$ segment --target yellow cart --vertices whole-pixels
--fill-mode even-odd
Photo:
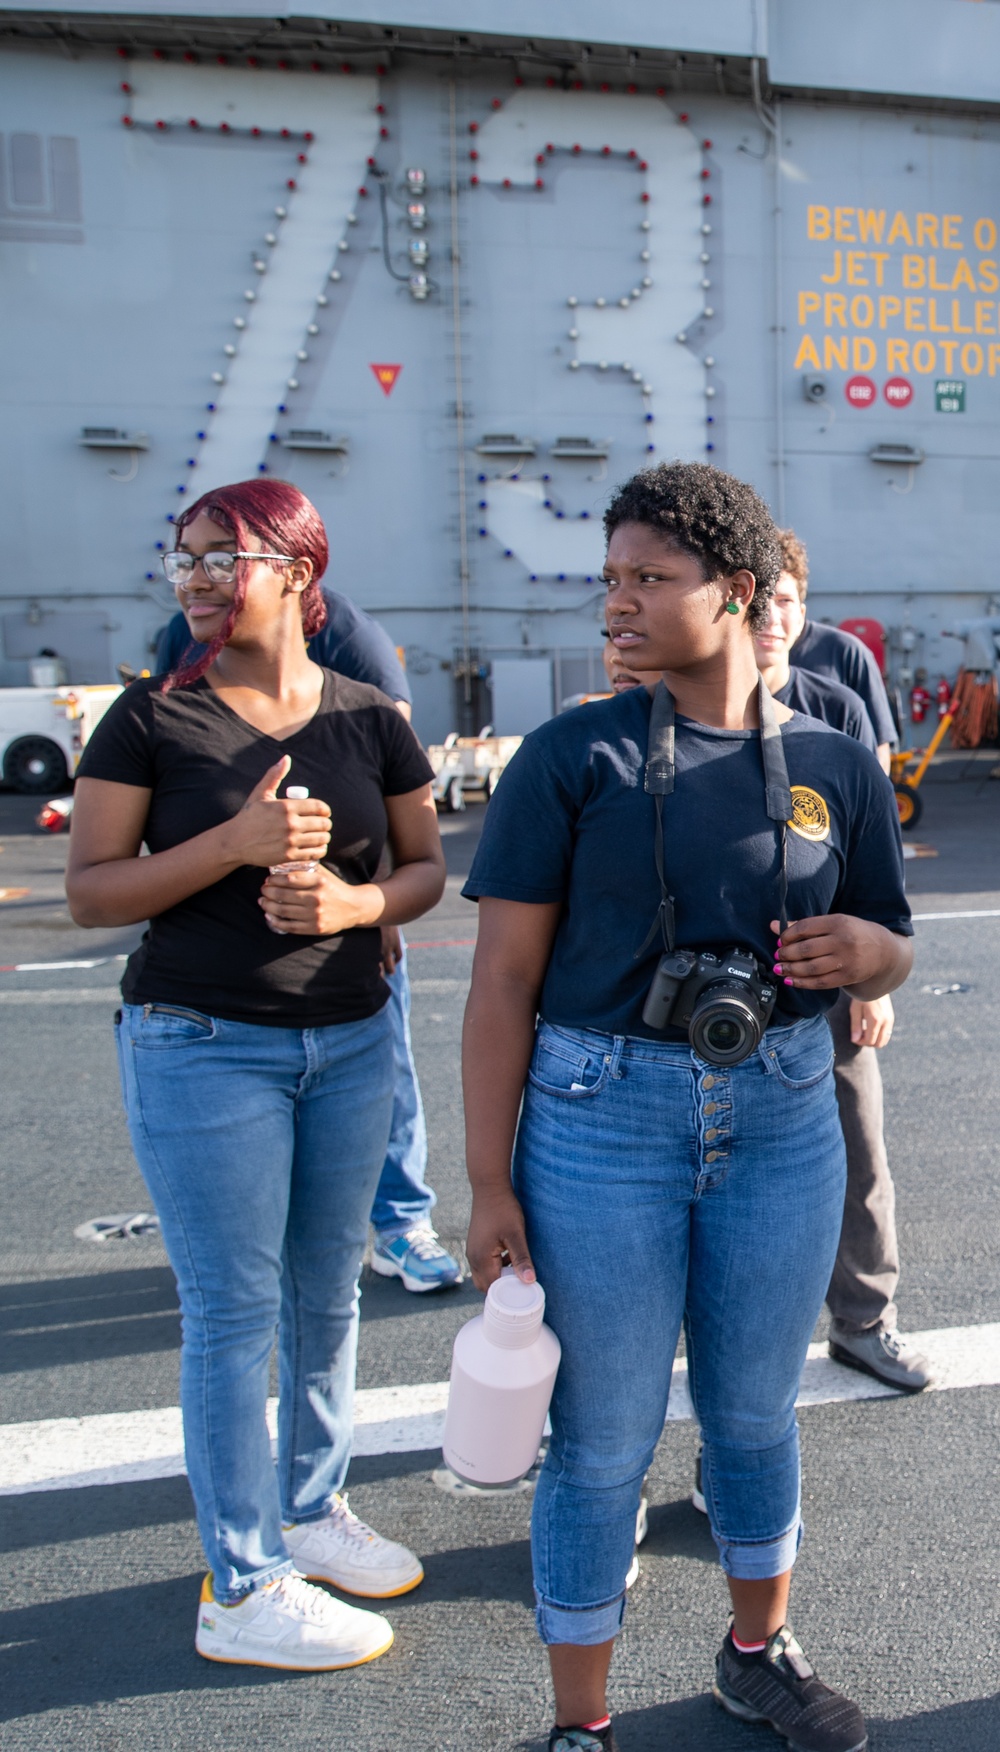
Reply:
[[[891,779],[896,799],[901,828],[905,830],[914,828],[922,817],[923,801],[919,794],[919,788],[925,774],[954,720],[954,699],[948,711],[942,718],[931,741],[925,750],[913,749],[899,751],[891,755]],[[918,763],[911,773],[906,770],[915,759]]]

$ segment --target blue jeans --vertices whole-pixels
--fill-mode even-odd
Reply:
[[[529,1245],[547,1300],[546,1317],[563,1345],[551,1412],[552,1442],[534,1497],[532,1544],[539,1633],[545,1643],[597,1644],[615,1636],[622,1619],[641,1483],[662,1432],[677,1338],[684,1321],[692,1393],[703,1439],[702,1478],[710,1521],[724,1570],[735,1578],[769,1578],[791,1567],[801,1535],[798,1435],[794,1407],[800,1373],[836,1255],[845,1197],[845,1157],[832,1076],[833,1048],[825,1018],[768,1031],[756,1054],[730,1069],[708,1065],[686,1045],[539,1026],[515,1149],[514,1185],[525,1212]]]
[[[385,980],[391,992],[387,1009],[392,1029],[394,1072],[395,1080],[391,1129],[388,1148],[371,1214],[371,1222],[378,1235],[391,1239],[427,1222],[437,1197],[425,1182],[428,1155],[426,1124],[412,1048],[410,1028],[410,989],[405,945],[395,972]]]
[[[350,1459],[358,1318],[358,1281],[371,1201],[386,1149],[392,1100],[392,1041],[386,1009],[361,1022],[302,1030],[232,1022],[173,1007],[124,1005],[116,1031],[124,1100],[134,1151],[160,1218],[165,1245],[177,1279],[182,1311],[181,1399],[188,1473],[217,1600],[230,1602],[292,1568],[281,1524],[320,1518],[343,1483]],[[279,1450],[276,1476],[265,1419],[270,1353],[279,1334]]]

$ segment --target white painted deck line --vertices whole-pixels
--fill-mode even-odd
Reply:
[[[35,1004],[121,1004],[122,998],[120,986],[41,986],[35,991],[0,992],[0,1004],[28,1005]],[[425,997],[453,997],[459,992],[468,991],[468,979],[410,979],[410,990],[423,993]]]
[[[177,1476],[185,1472],[180,1409],[174,1408],[0,1425],[0,1496]],[[355,1455],[364,1456],[434,1450],[441,1445],[448,1387],[447,1381],[358,1391],[355,1404]],[[1000,1322],[974,1326],[934,1330],[910,1335],[912,1344],[929,1356],[937,1380],[929,1392],[1000,1385]],[[898,1396],[893,1389],[830,1360],[823,1344],[810,1346],[797,1402],[800,1407]],[[682,1421],[693,1417],[684,1360],[674,1364],[669,1420]],[[277,1401],[267,1402],[268,1427],[275,1436]]]
[[[915,913],[911,915],[914,922],[921,922],[954,919],[965,919],[996,918],[1000,917],[1000,910],[989,909],[985,910],[947,911],[924,913]]]
[[[109,985],[89,988],[58,987],[27,990],[0,991],[0,1006],[63,1005],[75,1005],[91,1003],[121,1004],[121,988]],[[454,995],[466,990],[469,984],[468,978],[418,978],[411,980],[411,991],[421,994],[442,996]]]
[[[120,1004],[122,1000],[119,986],[88,988],[41,988],[33,990],[0,991],[0,1006],[63,1005],[77,1005],[89,1003]]]
[[[0,1425],[0,1496],[102,1484],[129,1482],[182,1475],[185,1471],[180,1407]],[[359,1391],[356,1395],[354,1453],[359,1456],[440,1448],[448,1389],[447,1381]],[[276,1436],[277,1399],[267,1402],[267,1420],[273,1443]]]

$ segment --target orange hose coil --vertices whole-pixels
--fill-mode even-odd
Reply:
[[[951,728],[951,744],[957,748],[977,748],[983,743],[996,740],[998,728],[998,689],[996,677],[991,674],[985,682],[977,682],[975,671],[961,670],[957,679],[952,704],[954,719]]]

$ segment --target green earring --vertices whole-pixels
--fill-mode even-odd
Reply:
[[[733,614],[738,614],[740,611],[740,604],[734,600],[730,600],[725,606],[728,613]]]

